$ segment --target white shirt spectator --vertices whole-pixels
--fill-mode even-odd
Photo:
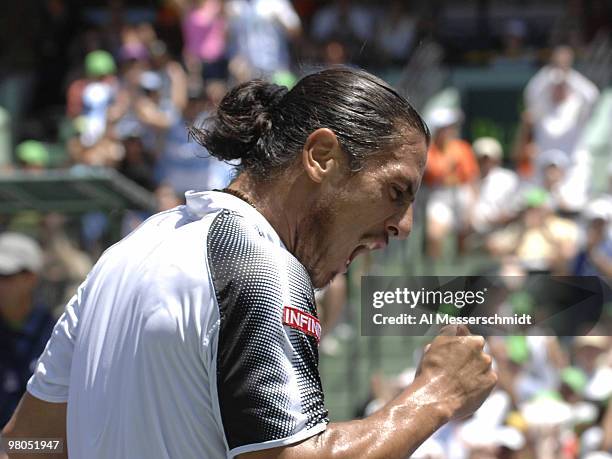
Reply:
[[[289,0],[255,0],[251,1],[239,0],[228,1],[226,12],[230,22],[230,35],[232,39],[231,45],[233,53],[245,58],[254,71],[270,75],[277,71],[289,70],[290,60],[288,38],[288,33],[294,33],[301,29],[301,20]]]
[[[566,72],[551,66],[546,66],[537,73],[529,82],[525,91],[525,99],[527,108],[533,118],[535,142],[540,152],[552,149],[557,149],[565,152],[572,158],[579,143],[580,137],[591,114],[594,105],[599,95],[598,89],[592,82],[575,70],[571,69]],[[567,96],[555,102],[553,94],[556,86],[565,84]]]
[[[471,221],[473,227],[477,232],[482,233],[491,230],[499,219],[513,211],[513,202],[519,187],[519,179],[516,173],[510,170],[496,166],[480,181],[478,196],[474,206]]]

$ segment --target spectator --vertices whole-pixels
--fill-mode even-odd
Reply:
[[[167,48],[165,43],[159,40],[155,40],[150,47],[150,51],[153,70],[157,72],[162,79],[162,85],[161,94],[162,104],[173,104],[177,111],[183,111],[187,104],[188,84],[188,80],[184,70],[180,63],[174,60],[168,53]]]
[[[43,253],[38,243],[29,237],[18,233],[7,232],[0,235],[0,424],[4,425],[14,410],[24,391],[33,367],[43,350],[50,335],[55,322],[47,306],[37,301],[34,293],[43,264]]]
[[[215,79],[223,79],[227,77],[227,66],[226,31],[227,27],[224,10],[224,2],[220,0],[172,0],[179,9],[182,17],[181,24],[183,36],[183,58],[189,74],[193,89],[202,86],[202,80]]]
[[[493,59],[492,64],[494,67],[511,66],[515,69],[520,66],[529,67],[534,63],[534,57],[533,52],[526,48],[526,43],[528,36],[528,28],[526,23],[519,19],[512,19],[505,24],[502,39],[502,53]]]
[[[112,118],[119,92],[119,82],[115,74],[116,68],[114,60],[108,52],[101,50],[96,50],[88,54],[85,59],[86,79],[75,80],[70,86],[67,95],[67,113],[74,121],[74,126],[78,135],[69,140],[67,147],[73,162],[95,166],[114,166],[121,160],[123,152],[111,133],[108,129],[109,118]]]
[[[433,110],[426,119],[432,134],[432,139],[428,155],[426,170],[423,179],[428,189],[429,193],[426,210],[427,251],[429,256],[434,259],[438,259],[441,255],[444,238],[453,230],[459,234],[459,241],[461,249],[461,242],[467,231],[470,209],[473,203],[474,191],[473,187],[478,175],[478,166],[470,145],[466,142],[459,139],[459,125],[462,119],[462,114],[458,109],[438,108]]]
[[[180,116],[180,112],[176,106],[173,99],[167,99],[163,97],[163,81],[159,73],[150,70],[141,73],[139,80],[139,92],[134,97],[133,105],[132,109],[137,121],[136,129],[141,128],[140,136],[146,151],[153,155],[156,159],[159,155],[163,147],[168,129],[173,125]],[[178,71],[176,75],[170,74],[171,81],[171,85],[179,84],[178,79],[173,79],[174,76],[178,77]],[[186,91],[186,87],[181,88]]]
[[[537,164],[538,168],[541,172],[538,185],[542,186],[549,194],[551,199],[550,203],[554,211],[570,216],[575,216],[582,210],[588,199],[587,191],[588,183],[582,180],[579,180],[577,174],[572,178],[568,177],[568,170],[570,167],[570,161],[565,153],[559,150],[548,150],[541,153],[537,159]]]
[[[141,138],[140,137],[140,132],[136,131],[127,134],[122,141],[125,154],[123,159],[118,168],[119,172],[147,190],[151,191],[155,190],[154,171],[155,166],[152,155],[146,152]]]
[[[394,0],[386,12],[379,20],[377,26],[377,32],[374,38],[376,42],[378,50],[382,53],[381,57],[385,63],[388,62],[397,65],[404,65],[407,61],[415,41],[417,34],[418,21],[416,17],[411,14],[405,2],[398,0]]]
[[[258,77],[271,78],[275,73],[290,70],[290,56],[289,41],[299,37],[301,33],[301,21],[289,0],[227,0],[227,15],[230,29],[231,49],[231,57],[230,70],[232,74],[238,81]]]
[[[587,233],[585,242],[574,261],[573,271],[574,275],[583,276],[599,276],[608,280],[612,280],[612,238],[610,238],[609,223],[612,218],[612,204],[608,201],[600,199],[589,204],[585,210],[584,215],[587,222]]]
[[[599,94],[598,90],[593,83],[577,71],[572,68],[574,56],[572,50],[567,47],[557,47],[552,55],[550,64],[542,68],[529,82],[525,91],[525,102],[534,132],[534,140],[539,152],[555,149],[565,152],[572,161],[579,146],[580,137],[589,118]]]
[[[203,125],[226,90],[226,86],[221,82],[208,82],[206,94],[192,94],[182,117],[177,119],[169,129],[163,151],[156,166],[156,174],[157,182],[164,182],[172,186],[176,193],[182,195],[189,190],[207,190],[224,188],[230,182],[232,166],[220,161],[212,156],[196,142],[190,141],[186,127]]]
[[[525,191],[523,197],[523,209],[517,222],[491,234],[487,241],[488,248],[493,256],[504,257],[502,264],[502,273],[511,264],[515,265],[524,273],[540,273],[567,274],[569,270],[569,262],[574,258],[577,251],[578,231],[577,225],[570,220],[557,217],[551,210],[549,193],[540,188],[532,188]]]
[[[476,184],[476,199],[471,214],[471,228],[478,233],[486,233],[501,225],[509,222],[516,216],[518,209],[512,206],[519,186],[519,178],[513,171],[500,167],[503,152],[500,144],[495,138],[483,137],[476,140],[473,144],[473,149],[478,161],[480,177]]]
[[[362,5],[356,2],[350,2],[347,0],[335,0],[328,5],[322,8],[314,15],[311,28],[311,35],[317,42],[321,43],[331,40],[338,40],[345,44],[353,46],[361,46],[362,42],[367,42],[373,38],[374,25],[375,17]]]
[[[111,92],[116,84],[116,66],[113,57],[107,52],[103,50],[95,50],[86,55],[84,63],[86,78],[73,81],[70,85],[67,92],[67,115],[71,118],[75,118],[81,115],[85,109],[84,93],[87,86],[91,83],[98,83],[104,85],[106,92]]]
[[[16,148],[16,158],[21,169],[33,172],[39,172],[47,168],[49,161],[49,153],[47,147],[41,142],[34,140],[26,140],[18,145]]]

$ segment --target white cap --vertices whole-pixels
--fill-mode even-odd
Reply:
[[[473,149],[476,156],[481,157],[488,157],[497,160],[501,159],[503,152],[501,144],[495,138],[489,137],[481,137],[476,140],[473,144]]]
[[[140,79],[140,86],[145,89],[151,91],[156,91],[161,89],[163,83],[161,77],[157,72],[151,71],[146,71],[141,74]]]
[[[525,437],[519,430],[513,427],[505,426],[492,426],[484,422],[476,420],[470,420],[461,426],[459,432],[459,437],[463,443],[472,448],[503,446],[513,450],[520,450],[525,444]]]
[[[588,383],[585,389],[584,394],[587,399],[598,401],[603,401],[612,396],[612,384],[609,383],[612,381],[612,368],[604,367],[596,370],[595,374]]]
[[[462,121],[463,117],[463,113],[460,109],[447,107],[439,107],[433,109],[426,118],[427,125],[433,135],[436,131],[442,128],[454,125]]]
[[[27,271],[37,273],[41,270],[43,263],[43,256],[42,251],[38,243],[33,239],[23,234],[11,232],[0,233],[0,275],[9,275],[16,274],[22,271]]]
[[[541,398],[524,404],[520,410],[523,417],[530,427],[558,426],[567,423],[572,420],[572,410],[569,404],[562,401],[546,398]]]
[[[596,199],[588,204],[584,210],[583,215],[586,220],[592,220],[599,219],[603,220],[608,221],[612,220],[612,201],[605,199]]]
[[[564,152],[560,150],[556,149],[552,149],[542,152],[537,158],[537,162],[543,167],[553,165],[562,169],[566,169],[570,163],[568,155]]]

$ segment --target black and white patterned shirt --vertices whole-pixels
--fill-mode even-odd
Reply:
[[[318,341],[320,334],[310,279],[304,267],[287,251],[268,221],[251,206],[234,196],[218,192],[187,192],[187,204],[153,216],[131,234],[105,252],[62,315],[27,387],[33,396],[52,402],[68,401],[68,446],[71,458],[230,458],[242,453],[292,444],[324,431],[328,422],[318,370]]]

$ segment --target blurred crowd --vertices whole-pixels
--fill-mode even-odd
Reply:
[[[603,78],[593,81],[578,70],[575,62],[585,55],[591,43],[610,33],[612,6],[606,1],[568,0],[544,30],[518,17],[485,21],[481,8],[469,35],[450,20],[455,4],[439,2],[308,0],[160,0],[155,7],[131,7],[131,2],[112,0],[103,9],[69,0],[47,0],[40,2],[19,2],[10,8],[29,25],[4,17],[0,43],[0,124],[0,171],[6,175],[17,169],[40,175],[51,169],[113,168],[154,196],[159,211],[181,204],[188,189],[221,189],[231,181],[233,165],[216,160],[189,138],[187,126],[203,126],[229,87],[257,76],[291,88],[300,76],[325,65],[358,65],[383,75],[390,69],[417,75],[436,65],[484,65],[492,69],[539,68],[525,88],[517,135],[509,148],[492,136],[466,139],[461,104],[440,105],[423,111],[432,136],[426,171],[415,211],[425,226],[424,251],[427,261],[444,263],[449,244],[457,257],[483,254],[496,261],[495,274],[598,275],[608,283],[612,278],[612,161],[607,161],[607,190],[592,189],[593,155],[585,141],[585,131],[601,99]],[[612,410],[607,407],[612,395],[612,344],[609,338],[592,336],[569,339],[522,337],[492,339],[489,343],[501,375],[499,389],[473,418],[447,426],[414,455],[419,458],[563,458],[612,459]],[[113,238],[108,215],[94,211],[81,215],[24,211],[0,218],[0,426],[8,418],[49,335],[55,316]],[[340,321],[348,283],[340,276],[328,291],[318,293],[326,331]],[[413,378],[410,369],[395,379],[373,378],[372,399],[362,414],[371,413]],[[121,235],[127,234],[150,214],[142,211],[126,211],[121,222]],[[602,335],[610,334],[610,328],[597,330]],[[612,125],[612,111],[607,114],[608,126]],[[418,102],[419,95],[403,89]]]
[[[489,337],[487,346],[494,359],[499,378],[497,387],[479,410],[469,418],[447,424],[423,444],[413,455],[413,459],[610,459],[612,448],[612,405],[608,402],[612,396],[612,339],[608,336],[581,336],[572,340],[546,336]],[[416,368],[410,368],[393,378],[376,375],[371,380],[371,397],[358,414],[365,415],[372,414],[411,383],[415,376]]]
[[[528,83],[524,93],[524,110],[512,155],[515,162],[503,167],[504,152],[499,141],[491,137],[476,138],[472,144],[460,138],[461,109],[457,107],[436,107],[425,116],[432,133],[432,140],[424,180],[427,255],[434,260],[441,257],[444,242],[451,236],[455,238],[458,254],[480,249],[500,261],[499,274],[511,275],[541,273],[557,275],[597,275],[609,280],[612,274],[611,230],[609,224],[612,214],[612,162],[606,161],[607,185],[605,190],[594,190],[592,185],[593,159],[585,140],[585,128],[593,113],[601,92],[593,83],[573,68],[574,53],[570,47],[560,46],[555,49],[548,64],[542,67]]]

